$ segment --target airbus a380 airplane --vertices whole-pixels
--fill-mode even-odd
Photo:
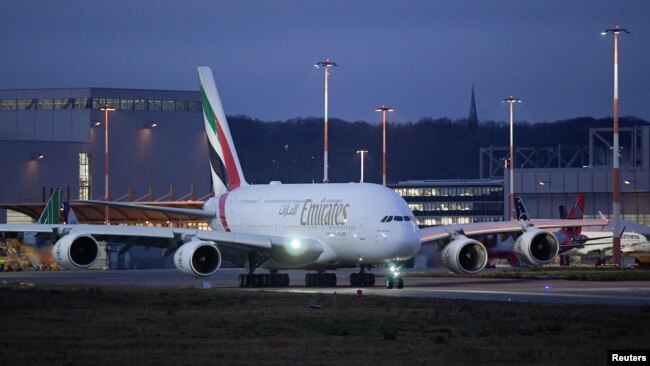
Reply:
[[[187,274],[202,277],[213,275],[220,267],[222,258],[245,265],[248,273],[239,277],[239,286],[285,286],[289,284],[288,275],[276,272],[285,269],[312,269],[318,272],[306,275],[306,286],[336,286],[336,275],[324,271],[344,267],[359,267],[361,271],[350,276],[351,286],[372,286],[375,282],[374,274],[364,272],[376,265],[397,264],[414,256],[423,243],[435,242],[443,247],[443,261],[448,268],[458,273],[471,274],[481,271],[486,265],[488,256],[485,245],[467,236],[494,233],[520,233],[513,250],[535,263],[557,257],[559,246],[556,236],[543,229],[581,225],[604,225],[603,220],[585,220],[581,222],[561,220],[549,221],[537,227],[519,222],[482,223],[418,229],[412,213],[403,199],[393,191],[380,185],[364,183],[334,184],[284,184],[248,185],[244,177],[211,71],[208,67],[198,67],[205,124],[209,142],[211,170],[215,196],[206,202],[202,210],[155,207],[112,202],[87,201],[91,203],[197,215],[205,218],[213,230],[100,225],[0,225],[0,232],[32,231],[48,236],[54,242],[53,253],[56,260],[66,268],[87,268],[96,261],[99,253],[97,240],[125,243],[122,253],[135,244],[165,248],[165,256],[174,253],[174,263],[179,270]],[[386,287],[402,288],[403,281],[396,266],[390,266],[391,270],[386,279]],[[256,268],[269,269],[269,274],[253,274]]]

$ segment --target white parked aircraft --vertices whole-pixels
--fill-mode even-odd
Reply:
[[[375,282],[374,274],[364,272],[376,265],[390,265],[391,270],[386,280],[386,286],[401,288],[404,284],[396,265],[415,256],[422,243],[435,242],[444,247],[443,260],[448,268],[458,273],[471,274],[481,271],[486,265],[488,255],[485,245],[467,236],[494,233],[520,233],[513,250],[532,263],[545,262],[558,255],[559,241],[552,233],[543,229],[570,226],[606,225],[604,220],[550,220],[536,227],[529,223],[515,222],[482,223],[418,229],[412,213],[403,199],[393,191],[380,185],[364,183],[334,184],[289,184],[248,185],[244,177],[211,71],[208,67],[198,67],[205,125],[209,141],[211,171],[215,196],[206,202],[202,210],[156,207],[113,202],[87,201],[91,203],[197,215],[205,218],[212,230],[102,225],[0,225],[0,232],[32,231],[49,236],[54,243],[53,252],[55,259],[66,268],[87,268],[96,261],[99,253],[97,241],[102,240],[126,244],[120,252],[126,251],[134,244],[165,248],[165,256],[174,253],[174,263],[179,270],[187,274],[202,277],[213,275],[220,267],[222,258],[245,265],[248,273],[239,277],[239,286],[285,286],[289,284],[288,274],[279,274],[278,270],[300,268],[317,270],[306,276],[306,286],[336,286],[336,275],[324,271],[344,267],[359,267],[361,271],[350,276],[351,286],[372,286]],[[253,274],[257,268],[269,269],[269,274]]]
[[[600,258],[607,256],[612,256],[613,252],[613,232],[602,232],[598,231],[592,232],[583,232],[581,233],[587,238],[592,239],[589,243],[583,246],[578,246],[570,249],[562,254],[571,257],[571,261],[577,261],[586,256],[596,256]],[[625,253],[632,252],[650,252],[650,243],[645,235],[634,232],[624,232],[621,236],[621,252]]]

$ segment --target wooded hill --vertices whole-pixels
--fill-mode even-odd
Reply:
[[[489,121],[471,125],[465,120],[436,119],[426,118],[417,122],[387,123],[387,175],[389,183],[414,179],[451,179],[479,177],[479,148],[488,146],[505,147],[509,145],[509,123]],[[323,118],[300,118],[279,122],[266,122],[244,116],[228,116],[229,123],[247,181],[259,184],[274,180],[286,183],[302,183],[321,182],[323,178]],[[360,158],[356,150],[367,150],[365,161],[365,182],[381,183],[382,125],[360,121],[350,122],[334,119],[329,119],[329,182],[357,182],[360,177]],[[612,118],[595,119],[588,116],[549,123],[515,122],[515,146],[531,147],[588,146],[588,128],[612,126]],[[621,128],[648,124],[648,122],[634,117],[624,117],[619,120]]]

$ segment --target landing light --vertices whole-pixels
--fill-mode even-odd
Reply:
[[[292,239],[286,248],[286,251],[290,254],[294,256],[298,256],[302,254],[303,254],[306,249],[305,245],[298,239]]]

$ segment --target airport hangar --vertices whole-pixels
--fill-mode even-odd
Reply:
[[[116,109],[109,114],[110,199],[128,202],[198,208],[211,193],[206,140],[199,92],[193,91],[149,90],[101,88],[71,88],[65,89],[38,89],[0,90],[0,164],[2,171],[0,198],[0,222],[29,222],[38,218],[52,189],[61,187],[66,201],[81,199],[102,199],[104,195],[105,154],[104,149],[105,113],[99,109],[106,104]],[[611,208],[611,158],[607,159],[606,131],[593,129],[590,133],[590,148],[517,149],[517,163],[525,169],[515,169],[515,193],[522,196],[532,217],[558,218],[557,205],[570,205],[578,192],[587,192],[586,217],[595,217],[599,209],[607,215]],[[504,220],[509,187],[503,171],[504,152],[507,159],[507,148],[481,147],[481,176],[487,179],[407,181],[389,185],[408,202],[420,226]],[[622,138],[622,211],[625,219],[650,226],[649,126],[621,131],[630,135],[629,139]],[[206,229],[207,225],[200,219],[151,212],[145,213],[121,209],[110,209],[111,223],[120,224],[193,227]],[[111,248],[111,268],[172,267],[171,258],[163,259],[156,250],[132,248],[127,259],[117,257],[117,248]],[[103,223],[104,208],[73,203],[72,207],[81,223]]]

